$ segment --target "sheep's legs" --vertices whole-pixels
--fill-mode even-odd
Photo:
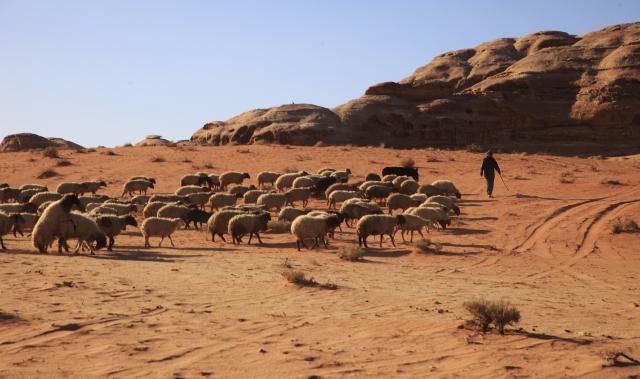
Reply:
[[[3,241],[2,236],[0,236],[0,246],[2,250],[6,250],[6,248]]]
[[[382,248],[383,236],[383,234],[381,234],[380,237],[380,248]]]
[[[145,248],[149,248],[150,247],[149,238],[148,236],[145,236],[145,242],[144,246]]]
[[[168,237],[171,243],[172,247],[176,247],[175,246],[172,240],[171,235],[168,236]]]
[[[159,247],[161,247],[161,245],[164,239],[164,235],[163,237],[162,235],[161,240],[158,246]]]
[[[401,231],[401,235],[404,243],[405,242],[406,242],[405,236],[405,232],[407,231],[403,230]]]
[[[423,240],[424,238],[424,236],[420,228],[418,231],[418,232],[422,238]]]
[[[389,234],[389,235],[391,239],[392,244],[395,248],[396,247],[394,239],[394,235],[393,234]]]
[[[107,249],[108,251],[112,251],[112,248],[115,242],[115,241],[114,237],[109,237],[109,240]]]
[[[260,244],[264,244],[263,243],[261,240],[259,233],[255,233],[256,237],[257,237]]]

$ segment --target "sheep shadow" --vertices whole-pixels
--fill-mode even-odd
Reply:
[[[499,250],[496,246],[492,245],[476,244],[461,244],[446,242],[441,242],[440,245],[445,246],[463,248],[467,248],[482,249],[486,250],[499,251]]]
[[[81,254],[83,255],[78,254],[77,256],[96,259],[113,260],[137,261],[152,262],[165,262],[167,263],[174,262],[179,259],[198,257],[205,256],[200,254],[170,254],[152,251],[136,250],[115,250],[111,252],[107,251],[103,252],[97,251],[95,255]]]
[[[408,249],[398,250],[387,250],[383,248],[374,248],[370,247],[364,249],[364,256],[371,257],[381,257],[396,258],[411,254],[412,251]]]
[[[479,229],[459,228],[451,228],[446,230],[451,231],[447,234],[456,235],[482,235],[490,233],[492,231],[485,229]]]
[[[494,221],[499,220],[499,218],[494,216],[488,216],[472,217],[468,217],[464,216],[466,217],[459,217],[459,219],[466,221]]]

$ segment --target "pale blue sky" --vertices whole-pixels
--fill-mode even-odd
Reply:
[[[361,95],[368,86],[379,82],[401,80],[442,52],[468,47],[499,37],[513,37],[543,30],[560,30],[579,35],[613,24],[636,21],[640,15],[640,1],[591,0],[577,1],[400,1],[304,1],[62,1],[0,0],[0,136],[23,131],[66,138],[88,146],[103,145],[110,146],[139,140],[148,134],[160,134],[171,139],[186,139],[207,120],[223,120],[251,108],[306,102],[331,107]]]

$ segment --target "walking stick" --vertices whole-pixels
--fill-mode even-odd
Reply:
[[[507,190],[509,193],[510,191],[510,190],[506,184],[500,172],[499,171],[499,175],[503,184]]]

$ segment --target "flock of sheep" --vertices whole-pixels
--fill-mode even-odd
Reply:
[[[381,247],[384,235],[388,235],[395,247],[394,234],[400,229],[403,238],[409,232],[412,241],[414,231],[422,235],[422,229],[445,228],[450,224],[452,214],[461,214],[455,199],[462,196],[452,181],[439,180],[429,184],[420,184],[417,168],[385,167],[381,175],[370,173],[362,183],[349,182],[351,171],[325,168],[312,175],[304,171],[291,173],[261,172],[257,175],[258,186],[242,184],[251,177],[248,173],[229,171],[220,175],[201,173],[183,176],[174,194],[146,194],[157,184],[154,178],[139,176],[130,178],[123,186],[122,197],[114,198],[97,193],[107,184],[103,181],[60,183],[53,193],[44,185],[26,184],[14,189],[7,184],[0,184],[0,248],[5,249],[2,236],[12,232],[16,236],[30,230],[33,246],[43,254],[58,240],[58,252],[69,251],[68,240],[77,240],[75,252],[86,249],[91,253],[102,248],[112,249],[117,236],[128,226],[138,227],[136,216],[143,219],[139,226],[146,247],[150,247],[149,237],[161,237],[159,247],[166,237],[175,246],[171,237],[180,227],[188,228],[192,225],[199,230],[204,224],[214,243],[216,235],[226,242],[225,235],[230,235],[234,244],[240,244],[246,235],[250,244],[254,236],[261,243],[260,233],[273,228],[272,213],[277,216],[280,226],[285,225],[295,238],[297,247],[313,248],[327,242],[344,223],[351,228],[354,222],[360,246],[367,246],[368,236],[380,236]],[[326,199],[326,208],[313,210],[307,208],[310,198]],[[402,210],[400,214],[392,215],[395,210]]]

